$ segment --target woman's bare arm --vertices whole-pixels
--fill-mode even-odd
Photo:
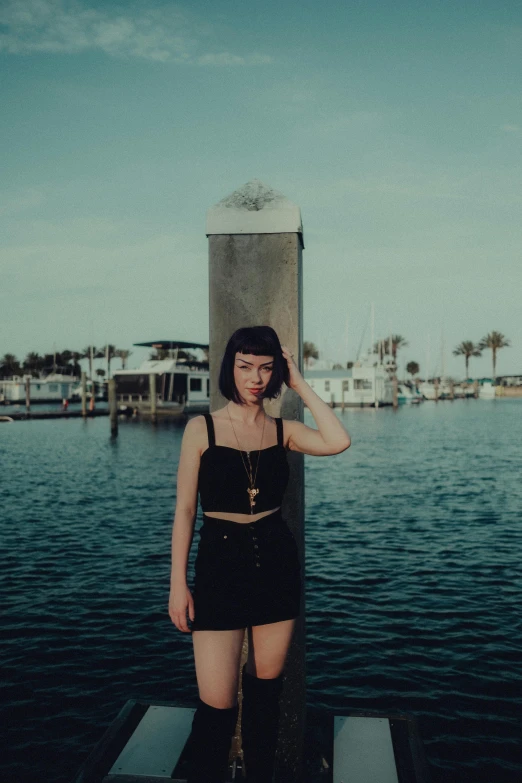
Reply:
[[[305,380],[302,385],[295,388],[296,392],[300,395],[312,414],[318,426],[318,431],[298,421],[285,420],[284,427],[289,433],[288,446],[290,450],[318,456],[324,456],[337,454],[349,448],[351,442],[350,437],[344,426],[331,407],[326,404],[315,392]]]
[[[285,419],[284,429],[289,433],[288,446],[290,450],[312,455],[323,456],[337,454],[349,448],[351,441],[348,433],[341,422],[332,409],[320,398],[306,381],[300,372],[287,346],[281,345],[282,353],[288,364],[289,376],[289,385],[303,400],[311,412],[318,426],[318,431],[300,422]]]
[[[188,557],[194,533],[194,525],[197,512],[197,492],[200,457],[201,421],[202,417],[195,417],[187,422],[182,440],[177,477],[177,494],[175,512],[172,531],[172,555],[171,586],[186,585]]]
[[[197,417],[188,421],[183,434],[178,469],[176,500],[176,506],[172,528],[172,561],[171,584],[178,583],[185,583],[187,579],[187,570],[188,556],[194,533],[194,523],[196,519],[198,499],[198,477],[200,457],[199,437],[201,430]]]

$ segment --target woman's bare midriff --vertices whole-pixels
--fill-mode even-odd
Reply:
[[[205,516],[232,521],[240,523],[250,523],[269,515],[280,509],[282,507],[278,507],[268,511],[255,514],[244,514],[220,512],[204,512]]]

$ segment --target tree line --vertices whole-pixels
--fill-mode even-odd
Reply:
[[[119,349],[109,344],[99,348],[88,346],[79,352],[66,350],[49,354],[28,353],[23,361],[19,361],[15,355],[7,353],[0,360],[0,378],[29,374],[36,378],[54,372],[60,372],[67,375],[79,376],[81,372],[79,361],[87,358],[89,362],[89,377],[93,378],[93,360],[106,358],[107,362],[107,371],[110,378],[110,364],[112,359],[117,358],[121,359],[121,368],[126,369],[127,361],[132,352],[127,349]],[[483,351],[489,348],[492,352],[493,379],[496,377],[496,364],[497,354],[500,349],[510,346],[510,341],[499,332],[493,330],[476,344],[469,340],[461,342],[453,351],[454,356],[464,356],[465,362],[466,378],[469,377],[469,361],[471,357],[480,357]],[[382,363],[385,356],[391,356],[391,361],[388,365],[390,370],[396,369],[398,350],[407,346],[408,342],[400,335],[391,335],[374,343],[373,351]],[[313,342],[305,341],[303,345],[303,357],[306,369],[310,360],[319,358],[319,351]],[[416,361],[410,361],[406,367],[406,371],[413,376],[419,373],[420,367]],[[157,350],[149,355],[151,359],[162,359],[170,356],[170,351]],[[179,350],[178,359],[196,359],[190,352]],[[95,373],[103,378],[105,369],[98,368]],[[332,369],[344,369],[343,364],[335,364]],[[345,364],[348,370],[353,366],[353,362],[349,361]]]
[[[469,361],[471,357],[480,357],[483,351],[489,348],[492,352],[492,360],[493,378],[496,378],[496,364],[497,354],[500,349],[510,346],[510,342],[501,332],[491,331],[476,344],[468,340],[461,342],[453,351],[454,356],[464,356],[465,364],[466,378],[469,378]],[[392,335],[386,338],[376,341],[373,347],[373,353],[379,357],[379,361],[383,364],[385,356],[390,356],[391,360],[387,365],[391,372],[397,369],[397,356],[398,350],[407,346],[408,342],[400,335]],[[304,341],[304,357],[305,367],[308,367],[310,358],[318,359],[319,352],[314,343]],[[420,367],[416,361],[410,361],[406,367],[406,371],[413,377],[419,373]],[[344,369],[343,364],[335,364],[332,369]],[[345,368],[349,369],[353,366],[353,362],[347,362]]]
[[[126,349],[119,349],[109,344],[99,348],[88,346],[81,351],[74,351],[66,350],[41,355],[30,351],[21,362],[14,354],[6,353],[0,360],[0,377],[5,378],[17,375],[30,375],[34,377],[42,377],[54,372],[72,376],[80,376],[81,371],[80,360],[89,359],[89,377],[93,378],[93,360],[106,358],[107,364],[107,371],[110,377],[110,364],[112,359],[120,358],[122,370],[126,368],[126,364],[131,352]],[[107,372],[99,367],[96,371],[97,376],[103,377]]]

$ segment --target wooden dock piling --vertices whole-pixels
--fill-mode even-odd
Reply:
[[[108,399],[110,423],[111,436],[117,437],[118,433],[118,425],[116,387],[116,380],[111,378],[108,382]]]
[[[30,395],[30,388],[31,378],[29,375],[27,378],[26,376],[25,387],[25,397],[26,413],[30,413],[31,408]]]
[[[82,416],[85,418],[87,415],[87,398],[86,383],[87,375],[85,371],[81,371],[81,396]]]
[[[157,418],[157,403],[156,380],[156,373],[149,373],[149,388],[150,410],[151,421],[156,424]]]

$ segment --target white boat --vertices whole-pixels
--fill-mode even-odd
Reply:
[[[393,395],[392,384],[388,373],[382,364],[374,363],[368,360],[355,361],[352,369],[305,369],[303,374],[305,379],[322,400],[334,407],[378,407],[382,405],[391,405],[393,401]]]
[[[446,379],[442,378],[438,385],[438,389],[432,381],[425,381],[419,384],[418,388],[420,393],[425,400],[432,400],[439,399],[437,400],[450,399],[451,395],[451,388],[450,384]]]
[[[405,384],[398,383],[398,405],[409,404],[416,404],[420,403],[423,399],[422,395],[415,387],[412,389]]]
[[[79,378],[59,373],[51,373],[44,377],[35,378],[29,375],[19,376],[0,380],[0,393],[3,397],[4,404],[25,404],[27,379],[30,378],[30,403],[45,403],[60,402],[64,399],[71,399],[72,391],[78,382]]]
[[[113,375],[116,382],[117,401],[120,409],[127,408],[143,413],[150,413],[150,375],[155,376],[156,396],[156,411],[158,415],[178,416],[184,413],[192,413],[205,412],[209,410],[210,397],[208,361],[177,359],[179,349],[193,348],[208,349],[207,345],[202,344],[171,341],[161,342],[134,344],[173,352],[174,356],[170,358],[145,360],[137,369],[116,370]]]
[[[104,382],[101,383],[96,381],[94,383],[94,390],[95,400],[103,400],[107,398],[107,394],[104,390]],[[77,401],[81,400],[82,387],[81,382],[72,389],[71,396],[71,401]],[[86,396],[89,400],[93,395],[93,383],[90,379],[86,379]]]
[[[479,386],[479,399],[494,399],[496,395],[496,387],[493,382],[488,380],[489,381],[483,381]]]

